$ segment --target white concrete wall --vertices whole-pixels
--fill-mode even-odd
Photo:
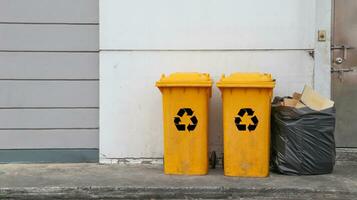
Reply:
[[[315,28],[316,33],[320,30],[326,31],[326,41],[320,42],[315,42],[315,56],[314,79],[314,89],[318,91],[326,97],[330,97],[331,93],[331,57],[330,53],[331,43],[331,23],[332,5],[331,1],[327,0],[316,0],[315,23],[316,23]],[[317,39],[317,34],[314,35]]]
[[[209,72],[216,82],[221,74],[242,71],[255,71],[272,73],[277,82],[275,95],[288,95],[295,91],[300,91],[305,84],[313,84],[314,72],[314,61],[307,51],[315,49],[316,0],[273,0],[267,1],[257,0],[140,0],[100,0],[100,148],[101,162],[110,162],[118,158],[157,158],[163,156],[162,139],[162,118],[161,95],[154,82],[160,78],[161,73],[167,74],[178,71],[188,71]],[[210,110],[210,150],[221,152],[222,146],[221,104],[219,91],[214,86]]]

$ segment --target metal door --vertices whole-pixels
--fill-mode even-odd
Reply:
[[[332,51],[332,97],[335,103],[337,113],[336,116],[336,130],[335,134],[337,147],[357,147],[357,0],[334,0],[333,32]]]

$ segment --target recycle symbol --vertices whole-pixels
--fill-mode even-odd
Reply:
[[[237,127],[239,131],[246,131],[248,127],[249,132],[250,131],[254,131],[256,128],[258,124],[258,118],[254,115],[254,111],[250,108],[243,108],[239,110],[238,115],[239,116],[235,117],[235,121],[236,127]],[[250,118],[252,123],[247,126],[246,124],[241,124],[242,119],[241,118],[246,114],[251,117]]]
[[[194,112],[193,111],[191,108],[182,108],[178,110],[177,117],[174,117],[174,122],[176,127],[178,131],[185,131],[187,127],[188,132],[189,131],[193,131],[196,128],[198,121],[196,117],[196,116],[193,115]],[[186,112],[186,115],[190,117],[190,119],[191,123],[190,123],[186,126],[185,124],[181,124],[181,119],[184,115]]]

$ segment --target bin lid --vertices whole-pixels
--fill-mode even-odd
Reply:
[[[211,87],[212,85],[212,81],[209,74],[205,73],[189,72],[179,72],[171,74],[169,76],[165,76],[163,73],[160,80],[156,82],[156,86],[159,87]]]
[[[272,75],[267,73],[241,73],[237,72],[239,73],[234,73],[229,76],[222,75],[221,79],[217,82],[217,87],[221,88],[228,87],[236,87],[257,88],[274,88],[275,86],[275,80],[272,79]]]

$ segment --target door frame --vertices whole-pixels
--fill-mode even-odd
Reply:
[[[313,83],[314,89],[320,93],[327,98],[331,98],[331,53],[332,31],[332,27],[333,9],[332,11],[334,0],[329,1],[323,0],[316,0],[315,9],[316,16],[315,19],[315,43],[314,56],[315,62],[313,79]],[[324,41],[318,41],[318,31],[325,31],[326,35],[325,38],[327,39]]]

